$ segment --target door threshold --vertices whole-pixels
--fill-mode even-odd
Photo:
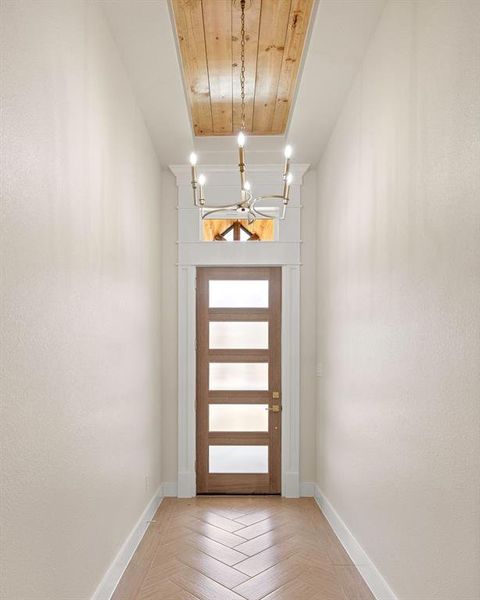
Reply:
[[[282,495],[279,493],[252,493],[248,492],[244,493],[231,493],[233,494],[226,493],[197,493],[195,497],[227,497],[231,498],[238,497],[260,497],[271,496],[278,497]]]

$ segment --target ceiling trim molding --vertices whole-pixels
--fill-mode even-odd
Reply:
[[[283,164],[272,164],[258,165],[252,164],[247,167],[248,173],[263,174],[269,176],[273,175],[275,179],[281,182]],[[214,174],[221,174],[227,176],[238,176],[238,166],[232,165],[213,164],[211,165],[202,165],[201,171],[207,175]],[[187,164],[169,165],[169,168],[176,178],[177,185],[190,185],[191,181],[191,166]],[[303,177],[310,167],[310,163],[295,163],[290,165],[290,170],[294,176],[294,180],[297,185],[303,183]]]

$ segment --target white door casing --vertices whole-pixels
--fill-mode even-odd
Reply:
[[[178,451],[178,497],[186,498],[196,496],[195,471],[195,398],[196,392],[195,353],[196,311],[195,282],[197,266],[282,266],[282,497],[298,497],[300,493],[299,473],[300,375],[300,221],[302,179],[309,165],[293,165],[291,169],[294,175],[287,215],[284,221],[276,221],[275,241],[259,242],[221,242],[201,241],[201,221],[198,209],[193,205],[189,165],[177,165],[169,167],[176,178],[178,193]],[[239,192],[238,170],[231,166],[214,165],[203,168],[208,180],[208,203],[225,204],[236,198]],[[256,194],[281,193],[281,164],[249,167],[249,178]]]

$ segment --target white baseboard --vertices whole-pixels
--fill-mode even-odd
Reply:
[[[301,482],[300,487],[300,496],[303,497],[314,497],[315,495],[315,488],[316,484],[313,482]]]
[[[139,544],[142,539],[149,524],[162,500],[162,485],[161,485],[147,506],[120,549],[101,581],[90,600],[110,600],[126,568]]]
[[[177,482],[163,482],[161,485],[161,495],[164,497],[177,497]]]
[[[326,518],[363,578],[377,600],[398,600],[396,596],[367,554],[357,541],[352,533],[321,491],[317,484],[314,487],[314,497],[320,509]]]
[[[319,507],[370,589],[377,600],[398,600],[393,592],[374,564],[330,503],[321,491],[318,485],[312,482],[301,482],[300,487],[300,496],[305,497],[314,497]],[[164,497],[177,497],[177,482],[163,482],[149,503],[117,554],[90,600],[110,600],[126,568],[145,533],[149,523]]]

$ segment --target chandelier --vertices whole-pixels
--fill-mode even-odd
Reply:
[[[257,207],[257,202],[261,205],[266,201],[272,200],[277,201],[282,201],[282,210],[279,218],[283,220],[286,214],[286,210],[289,200],[289,192],[293,177],[290,171],[290,160],[292,153],[292,147],[288,145],[284,149],[285,162],[282,176],[283,184],[282,196],[278,194],[255,196],[252,191],[251,185],[246,176],[245,151],[244,147],[246,142],[245,129],[245,12],[246,0],[240,0],[241,18],[241,60],[240,79],[241,101],[241,127],[237,139],[239,155],[240,193],[238,202],[227,205],[208,205],[205,198],[204,191],[206,180],[205,175],[201,174],[197,176],[197,154],[191,153],[190,158],[194,205],[200,209],[201,218],[204,219],[215,213],[237,213],[247,218],[248,223],[253,223],[257,218],[274,219],[276,212],[261,212],[272,209],[261,206]]]

